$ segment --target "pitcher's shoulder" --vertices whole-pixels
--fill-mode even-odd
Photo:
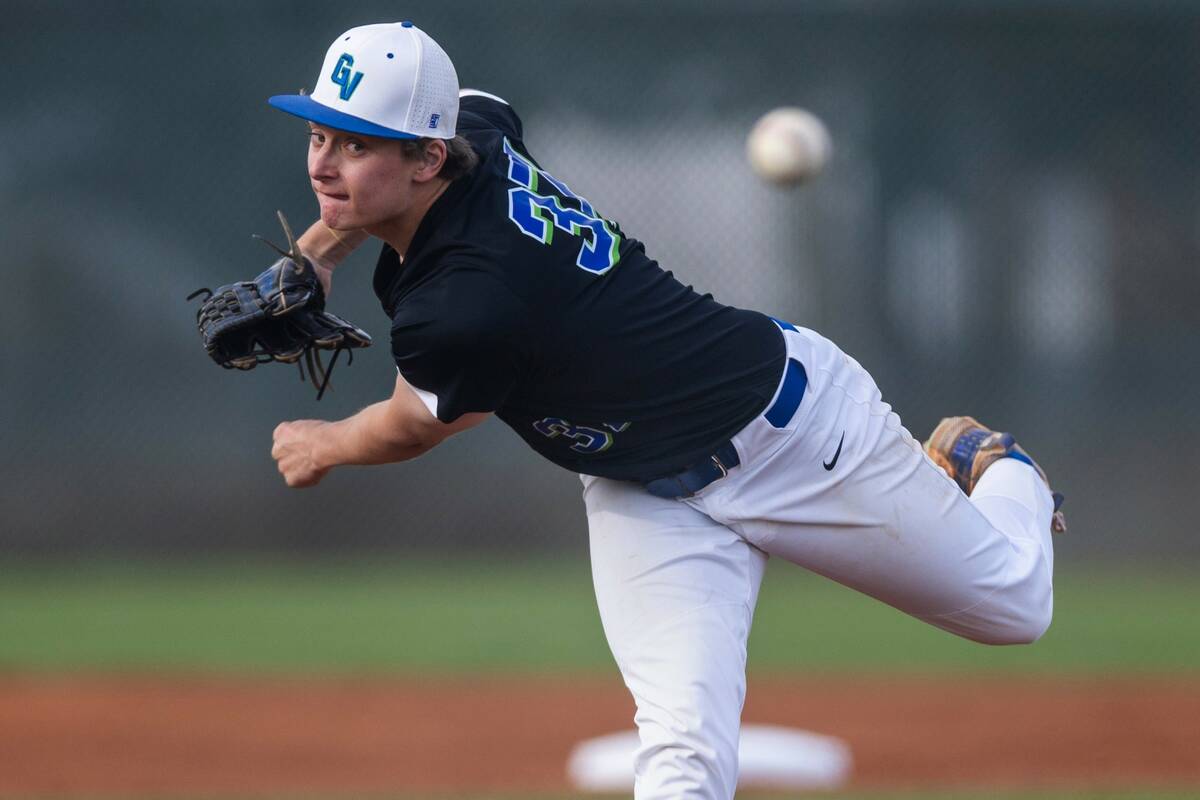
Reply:
[[[523,125],[518,115],[507,101],[496,95],[476,89],[462,89],[460,93],[458,128],[461,131],[478,131],[492,129],[497,130],[505,136],[519,139],[523,138]]]

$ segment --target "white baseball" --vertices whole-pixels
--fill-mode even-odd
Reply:
[[[761,117],[752,128],[747,139],[747,156],[755,173],[769,182],[785,185],[799,183],[812,178],[821,172],[831,155],[832,147],[828,130],[818,117],[803,109],[792,107],[782,107],[773,110]]]

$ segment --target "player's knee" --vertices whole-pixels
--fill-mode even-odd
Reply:
[[[1032,594],[1021,607],[1021,612],[1012,627],[1010,644],[1031,644],[1039,640],[1050,627],[1053,615],[1053,592],[1048,584]]]
[[[1030,644],[1039,640],[1050,626],[1053,614],[1052,592],[997,594],[990,598],[990,602],[978,604],[967,611],[929,620],[934,625],[971,641],[988,645],[1011,645]]]
[[[1049,628],[1052,620],[1052,604],[1048,602],[1031,604],[1022,608],[1010,610],[1003,620],[998,620],[994,623],[967,637],[984,644],[995,645],[1018,645],[1031,644],[1039,640]]]
[[[1033,609],[1023,622],[1014,632],[1014,639],[1013,644],[1031,644],[1037,641],[1044,635],[1051,625],[1053,613],[1051,605],[1047,603]]]

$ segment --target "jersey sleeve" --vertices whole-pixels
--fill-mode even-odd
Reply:
[[[479,130],[496,129],[509,138],[523,139],[523,126],[516,113],[506,101],[494,95],[476,89],[463,89],[460,94],[458,130]]]
[[[502,407],[526,367],[526,345],[531,341],[528,328],[530,317],[524,302],[499,281],[483,273],[460,269],[454,280],[448,281],[436,296],[424,297],[420,303],[405,302],[394,315],[391,334],[393,358],[403,378],[414,387],[432,413],[446,424],[469,412],[493,412]]]

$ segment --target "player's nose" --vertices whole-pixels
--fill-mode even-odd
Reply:
[[[338,174],[336,160],[331,154],[329,150],[321,150],[309,154],[308,169],[310,177],[313,181],[328,181],[336,178]]]

